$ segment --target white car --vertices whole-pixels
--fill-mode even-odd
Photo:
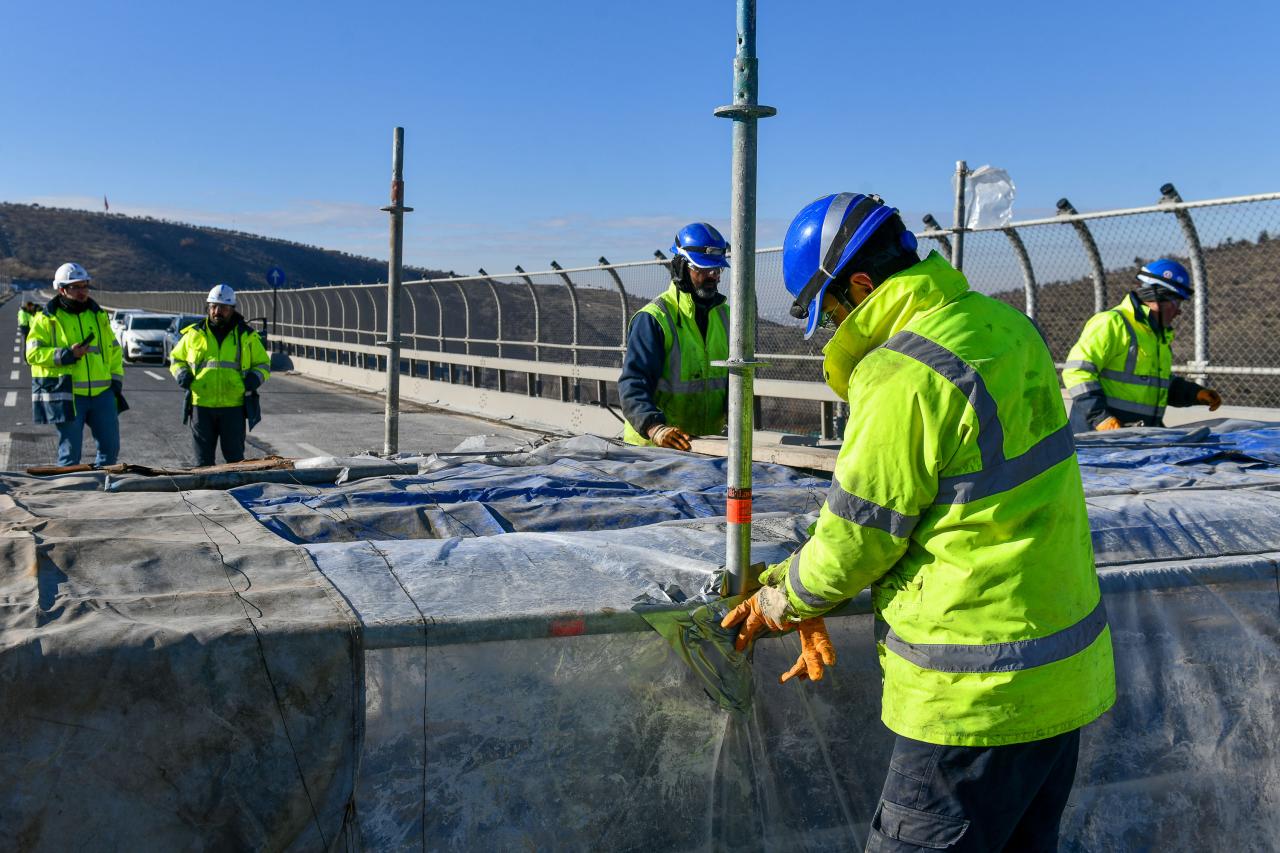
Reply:
[[[127,318],[132,314],[145,313],[140,309],[129,309],[115,309],[112,313],[110,321],[110,326],[115,336],[118,343],[122,343],[122,337]]]
[[[153,359],[162,363],[164,354],[164,335],[173,318],[171,314],[139,313],[130,313],[126,318],[120,341],[125,362],[131,362],[141,359]]]

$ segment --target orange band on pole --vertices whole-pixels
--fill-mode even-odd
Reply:
[[[729,523],[742,524],[750,524],[752,519],[752,495],[750,489],[731,489],[727,499],[726,516]]]

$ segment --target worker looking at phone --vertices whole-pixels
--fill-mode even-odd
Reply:
[[[64,263],[55,273],[53,285],[58,293],[33,318],[26,342],[26,361],[31,366],[33,422],[54,424],[59,434],[57,465],[76,465],[81,461],[84,428],[87,424],[97,446],[94,464],[100,466],[116,463],[120,445],[118,413],[128,408],[123,397],[123,353],[111,332],[107,313],[89,296],[90,276],[80,264]]]

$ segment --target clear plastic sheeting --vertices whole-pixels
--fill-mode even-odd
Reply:
[[[965,184],[965,203],[966,217],[965,228],[1002,227],[1011,222],[1016,189],[1006,170],[985,165],[967,173]],[[953,176],[953,185],[959,180]]]
[[[776,683],[799,652],[793,635],[757,644],[747,710],[723,711],[682,655],[632,609],[702,601],[724,561],[724,461],[582,437],[527,450],[503,447],[418,460],[419,472],[334,484],[257,482],[225,492],[103,493],[92,478],[0,478],[0,546],[8,549],[0,582],[0,712],[18,735],[0,747],[0,773],[21,781],[0,793],[0,831],[26,849],[119,846],[299,848],[811,851],[860,848],[885,775],[893,736],[879,723],[880,679],[865,596],[828,621],[840,660],[819,684]],[[1280,469],[1280,430],[1230,421],[1200,429],[1134,430],[1081,438],[1079,450],[1118,668],[1118,705],[1084,732],[1077,784],[1063,822],[1063,849],[1277,849],[1279,835],[1280,515],[1274,502]],[[776,562],[798,546],[824,497],[828,483],[778,466],[756,465],[752,560]]]

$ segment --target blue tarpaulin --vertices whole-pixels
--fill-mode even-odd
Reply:
[[[420,458],[417,471],[325,485],[311,477],[177,493],[90,491],[96,474],[49,481],[0,476],[0,545],[11,564],[0,577],[0,714],[19,732],[0,749],[0,773],[19,783],[0,796],[0,833],[30,849],[175,847],[416,849],[819,850],[860,848],[884,778],[893,738],[879,722],[880,683],[871,616],[858,606],[829,621],[840,661],[819,684],[776,684],[799,650],[793,635],[761,642],[755,651],[749,712],[723,711],[677,652],[631,610],[639,602],[677,602],[710,589],[725,558],[725,461],[583,436],[538,447]],[[1280,427],[1227,421],[1177,430],[1124,430],[1080,438],[1078,448],[1101,583],[1116,651],[1119,695],[1115,709],[1084,730],[1077,784],[1063,821],[1063,850],[1276,849],[1280,844]],[[754,465],[753,561],[776,562],[799,546],[827,494],[828,479],[779,466]]]

